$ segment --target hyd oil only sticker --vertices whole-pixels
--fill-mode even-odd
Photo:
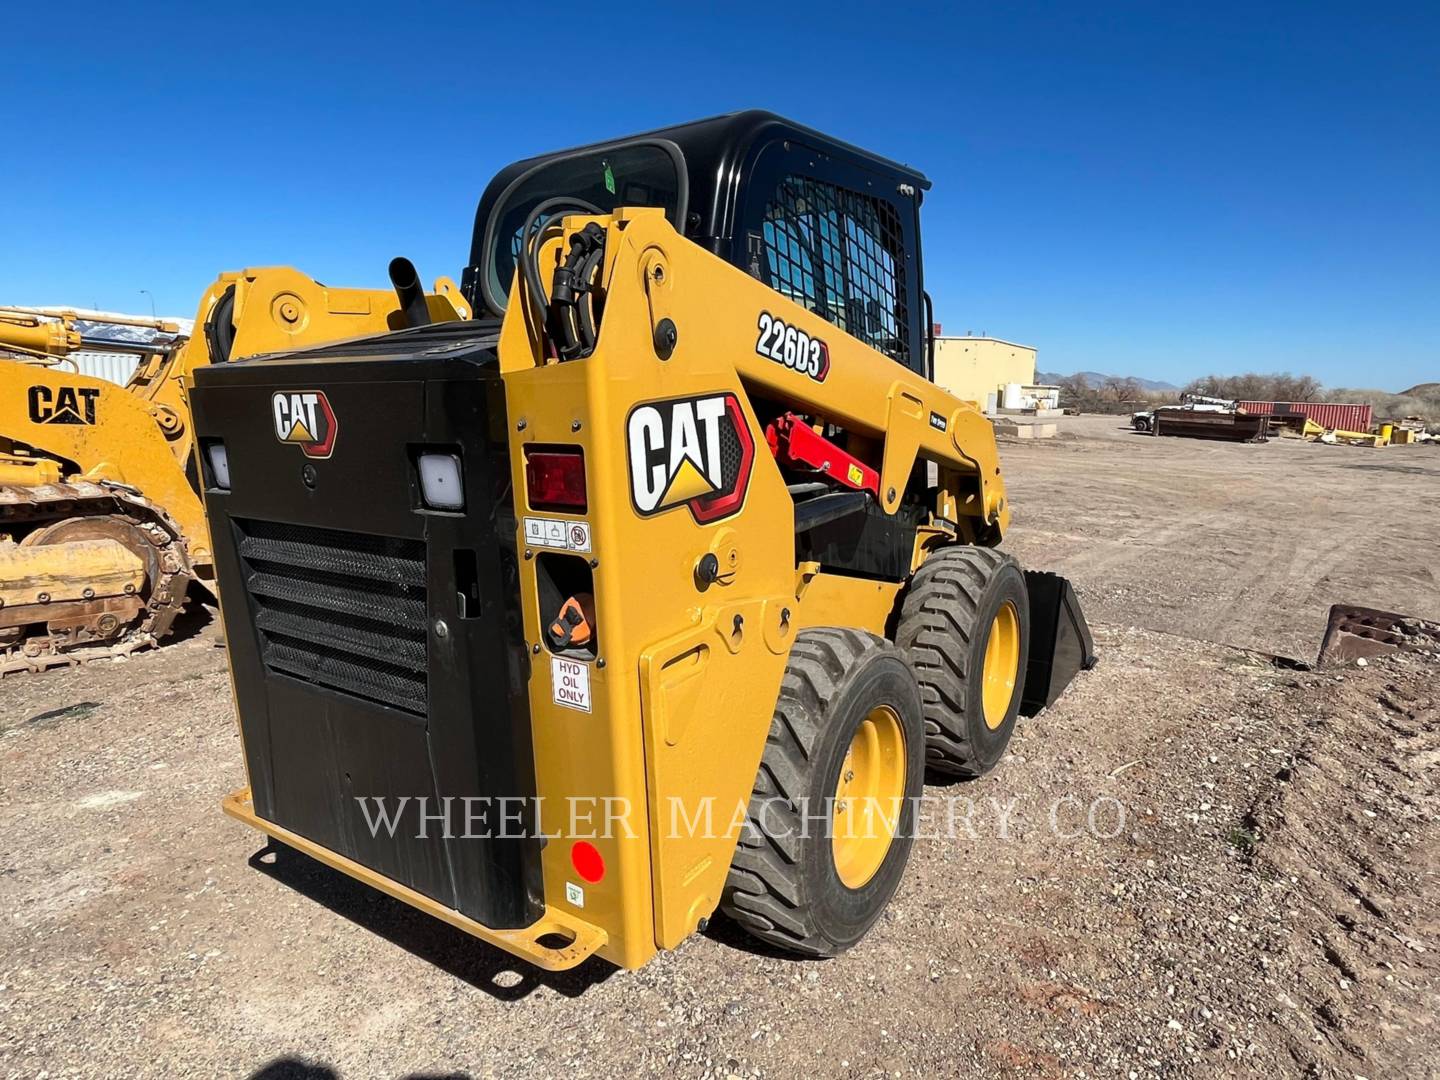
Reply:
[[[556,704],[589,713],[591,709],[590,669],[588,664],[556,656],[551,657],[553,699]]]
[[[532,547],[541,547],[587,553],[591,551],[591,535],[589,522],[526,516],[523,520],[525,544]]]

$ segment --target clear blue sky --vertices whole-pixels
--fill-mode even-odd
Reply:
[[[428,279],[464,265],[475,201],[494,170],[519,156],[748,106],[771,109],[924,169],[935,183],[923,209],[928,283],[947,333],[971,329],[1038,345],[1041,369],[1146,375],[1178,382],[1209,371],[1309,371],[1330,385],[1398,387],[1440,378],[1440,4],[1098,4],[853,5],[834,3],[624,5],[444,4],[74,4],[60,21],[29,0],[11,10],[0,82],[9,150],[0,169],[0,303],[73,304],[148,313],[147,288],[163,313],[188,315],[218,270],[287,262],[331,284],[383,285],[388,258],[407,253]]]

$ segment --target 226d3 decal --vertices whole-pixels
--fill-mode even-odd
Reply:
[[[321,391],[277,391],[272,396],[272,412],[276,437],[282,442],[297,445],[307,457],[320,459],[329,458],[333,452],[338,432],[338,421],[326,395]]]
[[[755,350],[761,356],[772,360],[820,382],[824,382],[830,367],[829,349],[825,342],[808,334],[766,311],[761,311],[757,321],[758,334]]]
[[[755,442],[737,397],[731,392],[703,396],[670,399],[637,405],[627,418],[627,443],[632,501],[637,514],[646,517],[687,505],[695,521],[704,524],[736,513],[743,504],[754,456]]]

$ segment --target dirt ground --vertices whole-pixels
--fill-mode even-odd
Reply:
[[[1252,1074],[1354,1078],[1440,1075],[1440,783],[1440,656],[1414,653],[1323,672],[1290,670],[1264,654],[1313,658],[1329,603],[1344,600],[1440,618],[1440,449],[1211,444],[1130,436],[1108,418],[1067,419],[1060,440],[1002,446],[1016,517],[1008,547],[1027,563],[1073,577],[1103,657],[1053,709],[1022,723],[1005,763],[982,781],[927,791],[972,809],[951,836],[941,827],[917,840],[906,881],[887,914],[856,950],[833,961],[799,962],[756,949],[723,920],[637,973],[618,972],[595,960],[560,977],[542,973],[301,857],[267,853],[261,837],[219,814],[218,797],[243,783],[222,655],[206,630],[150,656],[0,683],[0,1076],[547,1076],[552,1075],[1130,1077]]]
[[[1026,566],[1056,570],[1076,581],[1093,622],[1132,625],[1313,661],[1331,603],[1349,603],[1440,618],[1440,448],[1431,444],[1362,449],[1280,438],[1261,445],[1138,436],[1112,416],[1065,418],[1060,438],[1036,442],[1006,440],[1001,454],[1014,508],[1013,534],[1006,544]]]

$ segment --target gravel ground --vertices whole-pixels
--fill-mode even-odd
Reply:
[[[1140,626],[1313,661],[1331,603],[1353,603],[1440,619],[1440,445],[1363,448],[1280,439],[1258,445],[1136,435],[1118,417],[1088,416],[1064,419],[1060,438],[1038,442],[1003,439],[1002,455],[1015,518],[1006,545],[1025,565],[1062,572],[1078,583],[1090,621]]]
[[[1104,657],[1053,710],[1023,724],[1002,767],[979,782],[927,790],[960,808],[954,836],[938,821],[916,844],[906,881],[884,919],[857,949],[833,961],[801,962],[759,951],[723,920],[635,974],[594,961],[571,973],[546,975],[299,856],[267,851],[260,837],[218,813],[218,797],[243,781],[222,655],[206,632],[131,661],[0,682],[0,1076],[615,1076],[1205,1076],[1234,1073],[1347,1077],[1434,1076],[1440,1055],[1440,947],[1436,765],[1440,760],[1440,657],[1415,653],[1320,673],[1278,667],[1265,652],[1312,656],[1330,597],[1438,615],[1433,543],[1419,520],[1440,494],[1440,455],[1323,447],[1234,447],[1165,440],[1127,441],[1111,422],[1084,418],[1054,444],[1006,444],[1003,452],[1019,514],[1011,546],[1027,561],[1074,575]],[[1318,547],[1310,560],[1283,553],[1277,536]],[[1373,475],[1351,463],[1421,468]],[[1360,546],[1350,528],[1362,516],[1370,523]]]

